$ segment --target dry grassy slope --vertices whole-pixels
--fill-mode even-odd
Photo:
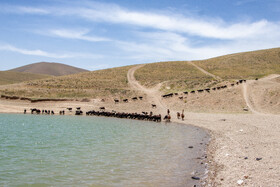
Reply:
[[[0,91],[3,94],[29,97],[36,98],[90,98],[111,97],[124,98],[139,95],[129,87],[127,77],[127,71],[134,66],[122,67],[83,73],[65,76],[48,78],[44,80],[31,81],[19,85],[1,86]],[[211,87],[220,83],[210,76],[205,74],[187,62],[178,61],[180,62],[164,62],[148,64],[135,71],[135,77],[143,86],[151,87],[164,82],[162,89],[165,93],[169,92],[190,90],[195,89]],[[279,56],[280,48],[260,51],[229,55],[205,61],[199,61],[195,62],[210,72],[223,78],[221,85],[227,80],[243,78],[248,78],[265,75],[271,73],[279,73]],[[193,103],[194,108],[197,102],[191,102],[187,97],[186,102],[191,107]],[[238,99],[238,109],[244,107],[242,102]],[[240,95],[240,89],[234,95]],[[215,105],[216,100],[213,100],[213,105]],[[226,59],[226,62],[218,59]],[[202,103],[201,108],[205,107]],[[220,106],[221,109],[226,107]],[[222,94],[221,98],[226,94]],[[216,69],[210,69],[214,67]]]
[[[20,72],[25,72],[38,74],[42,74],[58,76],[74,74],[88,71],[88,70],[83,69],[63,64],[58,63],[40,62],[38,63],[30,64],[25,66],[19,67],[11,70],[9,71]]]
[[[82,73],[71,75],[50,78],[42,80],[30,81],[26,83],[19,86],[13,87],[10,86],[8,90],[2,89],[2,93],[13,95],[29,97],[36,98],[92,98],[108,96],[111,97],[116,97],[120,98],[135,95],[136,93],[128,88],[127,71],[133,66],[125,66],[127,67],[122,67],[103,70]]]
[[[275,49],[270,49],[257,51],[247,52],[234,54],[223,56],[201,61],[195,61],[194,63],[198,65],[207,71],[224,79],[253,79],[262,77],[271,74],[280,74],[280,48],[273,48]]]
[[[33,80],[37,79],[41,79],[50,77],[51,76],[45,75],[44,75],[28,73],[15,72],[9,71],[0,71],[0,85],[12,84],[21,82]]]
[[[149,87],[154,86],[159,83],[164,82],[166,83],[162,86],[164,92],[178,91],[182,91],[190,89],[203,88],[209,87],[217,83],[213,78],[203,73],[193,66],[187,62],[179,61],[175,61],[171,62],[161,62],[157,63],[147,64],[143,67],[135,71],[135,78],[143,85]],[[169,87],[171,89],[165,89]]]

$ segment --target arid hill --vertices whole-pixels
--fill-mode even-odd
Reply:
[[[34,80],[47,78],[51,76],[47,75],[44,75],[28,73],[20,72],[4,71],[0,71],[0,85],[2,85],[18,83],[26,81],[30,81]]]
[[[221,84],[224,82],[232,82],[238,79],[251,79],[260,78],[272,74],[280,74],[280,48],[271,49],[233,54],[232,54],[201,61],[182,61],[162,62],[147,64],[135,72],[136,79],[143,85],[150,87],[154,86],[159,83],[163,83],[162,90],[166,92],[172,92],[196,89],[201,89],[214,86],[216,84]],[[205,70],[211,74],[209,75],[195,67],[194,65]]]
[[[9,95],[14,95],[27,97],[34,98],[92,98],[108,96],[112,97],[120,95],[124,97],[132,94],[132,92],[128,86],[127,75],[127,71],[133,66],[127,66],[125,67],[113,68],[104,70],[100,70],[91,72],[86,72],[77,74],[61,76],[57,77],[51,77],[44,80],[37,80],[26,82],[22,84],[14,86],[15,85],[9,85],[7,89],[0,91],[2,94]]]
[[[147,64],[143,67],[135,71],[135,78],[143,85],[147,87],[153,87],[162,82],[162,88],[160,89],[164,92],[170,92],[185,91],[202,87],[210,87],[220,82],[212,77],[203,73],[193,66],[187,62],[181,61],[173,61],[169,62],[163,62]]]
[[[57,76],[67,75],[74,74],[82,72],[87,72],[88,70],[83,69],[67,65],[59,63],[41,62],[37,63],[35,63],[12,69],[9,71],[20,72],[24,72],[28,73],[41,74]]]
[[[250,52],[228,55],[207,60],[199,61],[184,61],[162,62],[147,64],[140,67],[135,71],[134,75],[137,81],[142,85],[149,88],[160,88],[161,94],[172,93],[178,92],[180,96],[183,91],[188,91],[211,88],[224,85],[230,85],[240,79],[254,80],[256,78],[264,77],[270,74],[280,74],[280,48]],[[114,68],[63,76],[55,77],[39,80],[29,81],[16,86],[0,87],[0,94],[37,98],[72,98],[81,99],[86,98],[90,99],[97,98],[108,98],[112,101],[113,97],[121,99],[144,94],[131,88],[127,77],[128,71],[135,66],[126,66],[124,67]],[[236,102],[238,102],[238,111],[247,105],[242,101],[242,88],[234,86],[234,89],[226,89],[218,93],[202,94],[192,97],[185,98],[177,102],[183,102],[187,104],[191,107],[196,108],[198,102],[204,101],[199,97],[208,98],[212,98],[218,96],[216,100],[214,99],[212,104],[218,106],[217,103],[221,103],[222,99],[226,100],[230,97],[236,97]],[[233,108],[234,102],[228,107]],[[203,106],[209,108],[202,103],[200,109]],[[226,107],[222,104],[221,110]],[[228,94],[218,95],[224,92]],[[210,101],[205,99],[204,103]]]
[[[193,62],[197,65],[201,67],[207,71],[220,77],[224,79],[251,79],[260,78],[266,76],[270,74],[280,74],[280,48],[275,48],[273,49],[269,49],[249,52],[239,53],[227,55],[209,59],[207,60]]]

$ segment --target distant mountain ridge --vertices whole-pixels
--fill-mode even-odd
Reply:
[[[35,63],[23,66],[14,69],[8,70],[10,71],[17,72],[21,72],[37,74],[41,74],[57,76],[67,75],[79,73],[83,72],[87,72],[88,70],[83,69],[71,66],[65,64],[49,62],[38,62],[40,63]]]

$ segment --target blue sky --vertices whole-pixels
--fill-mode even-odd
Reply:
[[[204,59],[232,53],[262,49],[280,47],[280,0],[210,0],[117,0],[107,0],[99,1],[81,0],[77,1],[71,0],[0,0],[0,70],[5,70],[32,63],[44,61],[51,62],[57,62],[92,70],[135,64],[174,60],[191,60]]]

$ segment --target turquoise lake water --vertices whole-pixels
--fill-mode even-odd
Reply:
[[[197,171],[200,176],[204,173],[205,166],[201,164],[197,157],[202,156],[205,150],[205,144],[208,140],[208,135],[200,129],[191,126],[175,124],[169,124],[99,117],[26,115],[14,114],[0,114],[0,186],[190,186],[198,182],[191,179],[191,172]],[[195,146],[191,149],[187,146]]]

